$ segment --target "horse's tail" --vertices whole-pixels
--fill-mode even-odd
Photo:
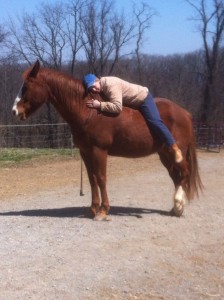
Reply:
[[[204,188],[200,177],[198,163],[196,152],[196,147],[195,138],[193,134],[192,137],[192,141],[189,143],[186,158],[189,165],[189,173],[186,192],[187,197],[189,200],[193,199],[196,194],[197,198],[199,195],[199,190],[201,190],[202,192],[203,188]],[[192,129],[192,134],[193,132],[193,127]]]

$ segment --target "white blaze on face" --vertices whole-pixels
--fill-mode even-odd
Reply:
[[[14,115],[18,116],[18,111],[17,106],[18,102],[22,99],[21,98],[22,91],[23,83],[22,86],[21,86],[19,91],[15,99],[12,110],[14,114]]]

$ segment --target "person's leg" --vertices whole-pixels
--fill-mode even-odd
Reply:
[[[149,127],[153,132],[154,134],[158,135],[162,142],[164,142],[167,147],[173,150],[175,154],[175,158],[176,162],[180,162],[182,159],[182,155],[181,151],[177,145],[174,138],[169,130],[162,120],[160,116],[159,112],[152,96],[149,93],[149,95],[144,102],[139,108],[139,110],[145,119]]]
[[[144,102],[139,108],[139,109],[146,121],[150,129],[157,135],[158,135],[162,142],[163,142],[167,145],[165,146],[171,147],[175,142],[174,138],[167,127],[162,120],[160,116],[159,112],[152,96],[150,95],[149,95]]]

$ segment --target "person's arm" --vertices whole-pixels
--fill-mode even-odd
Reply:
[[[94,99],[87,101],[86,106],[90,108],[100,109],[102,112],[106,112],[118,114],[122,111],[122,97],[123,99],[122,90],[122,82],[119,78],[113,77],[103,77],[100,82],[100,86],[102,94],[104,94],[107,100],[108,101],[101,101]]]
[[[122,103],[119,101],[112,101],[114,102],[109,101],[107,102],[101,102],[100,105],[101,103],[100,107],[101,111],[107,112],[114,113],[118,114],[119,113],[122,111]]]
[[[121,112],[122,110],[122,88],[120,82],[117,82],[113,84],[110,84],[104,92],[108,100],[109,101],[102,102],[100,107],[101,111],[112,113],[116,113],[117,114]]]
[[[112,113],[120,113],[122,110],[122,96],[120,91],[118,90],[119,91],[110,92],[110,96],[108,97],[109,101],[104,101],[100,102],[99,100],[93,99],[87,101],[86,103],[87,107],[92,108],[99,109],[102,111]]]

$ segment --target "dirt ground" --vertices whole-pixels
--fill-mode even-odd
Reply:
[[[36,160],[19,167],[0,168],[0,300],[29,299],[91,300],[130,299],[157,299],[173,300],[224,299],[224,150],[220,153],[198,152],[201,176],[206,189],[202,195],[186,206],[184,214],[181,218],[171,217],[168,213],[172,207],[173,185],[167,173],[156,155],[141,159],[108,158],[108,190],[110,198],[112,220],[108,222],[96,222],[85,217],[90,203],[90,189],[84,171],[84,196],[80,198],[80,162],[70,158],[66,159],[40,162]]]

